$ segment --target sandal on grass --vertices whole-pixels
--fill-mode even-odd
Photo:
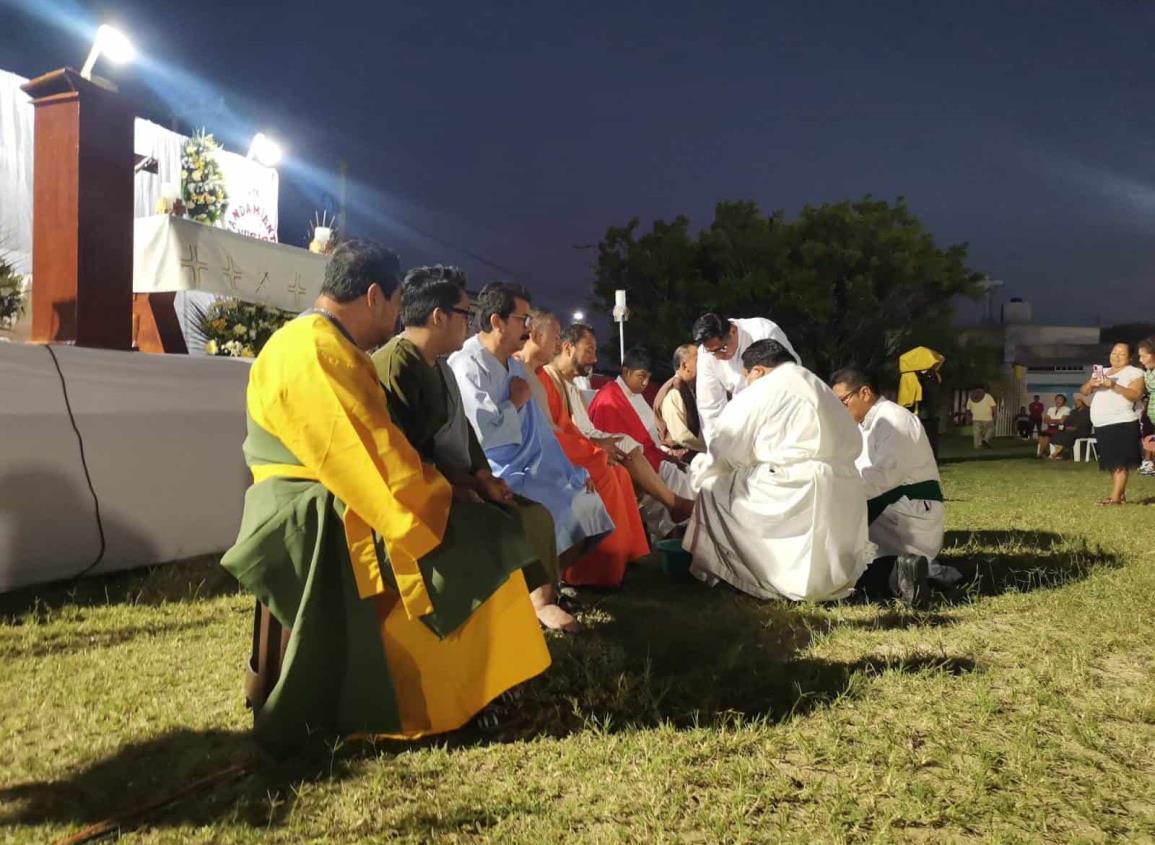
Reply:
[[[1109,498],[1107,498],[1097,502],[1097,504],[1101,506],[1114,505],[1122,505],[1126,503],[1125,498],[1117,500]]]

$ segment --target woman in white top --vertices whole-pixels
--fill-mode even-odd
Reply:
[[[1054,404],[1044,413],[1043,428],[1039,438],[1036,457],[1045,458],[1050,456],[1050,441],[1054,435],[1063,430],[1066,419],[1072,411],[1067,405],[1067,400],[1065,394],[1057,394],[1054,398]]]
[[[1143,372],[1131,364],[1131,349],[1128,343],[1117,343],[1112,347],[1109,367],[1086,382],[1080,392],[1091,396],[1091,421],[1094,426],[1100,469],[1112,472],[1113,478],[1112,491],[1108,498],[1101,500],[1100,504],[1123,505],[1130,471],[1141,464],[1140,434],[1139,423],[1144,385]]]

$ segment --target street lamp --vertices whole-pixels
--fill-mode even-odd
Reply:
[[[262,132],[258,132],[252,139],[247,158],[267,167],[274,167],[282,160],[283,152],[279,145]]]
[[[81,71],[81,76],[85,79],[91,80],[94,67],[99,57],[103,56],[113,63],[122,64],[133,60],[135,56],[135,51],[130,41],[120,30],[108,25],[101,25],[98,29],[91,49]]]
[[[572,317],[574,322],[580,322],[584,321],[585,317],[584,312],[579,310],[573,312]]]

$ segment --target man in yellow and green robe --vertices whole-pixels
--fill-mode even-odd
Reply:
[[[295,744],[310,732],[349,734],[369,733],[409,738],[459,729],[500,694],[547,669],[550,661],[521,570],[538,562],[515,516],[497,518],[486,504],[454,501],[449,482],[420,456],[393,423],[374,366],[366,351],[387,341],[400,309],[399,263],[393,253],[371,244],[352,240],[340,246],[330,259],[322,292],[313,308],[274,334],[252,366],[247,394],[248,434],[243,449],[255,481],[247,492],[240,536],[221,562],[291,632],[277,683],[255,716],[258,740],[275,747]]]

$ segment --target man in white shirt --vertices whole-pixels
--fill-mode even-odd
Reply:
[[[966,410],[972,422],[973,434],[973,445],[975,449],[984,448],[991,448],[998,403],[991,395],[981,388],[972,389],[966,406]]]
[[[767,339],[753,342],[742,356],[750,386],[727,405],[719,417],[708,453],[693,461],[691,479],[700,493],[682,546],[692,555],[691,572],[711,584],[720,579],[756,597],[816,601],[838,599],[848,595],[877,554],[868,537],[866,499],[863,482],[853,463],[861,448],[856,428],[827,385],[795,362],[792,354],[779,342]]]
[[[693,325],[692,340],[700,347],[697,368],[697,401],[702,435],[705,445],[709,446],[717,419],[730,399],[746,387],[742,364],[742,355],[753,342],[765,339],[775,340],[787,350],[797,363],[800,359],[783,331],[773,322],[765,318],[725,319],[714,313],[707,313],[698,318]]]
[[[943,547],[945,513],[939,471],[922,422],[908,410],[879,395],[873,381],[859,369],[845,368],[835,373],[831,380],[833,391],[860,427],[862,451],[856,462],[866,488],[870,540],[877,545],[880,558],[869,567],[860,586],[867,594],[894,594],[916,607],[926,603],[926,590],[919,591],[917,572],[923,565],[903,559],[925,557],[927,577],[934,584],[949,588],[963,578],[957,569],[934,562]]]

